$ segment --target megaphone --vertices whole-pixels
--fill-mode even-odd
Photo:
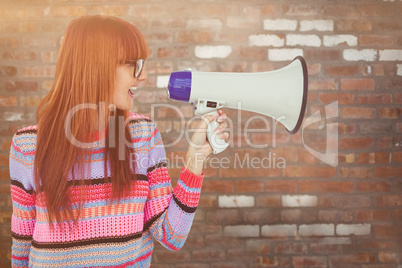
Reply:
[[[177,101],[188,102],[195,106],[195,114],[204,116],[208,114],[217,113],[217,110],[224,107],[235,109],[241,109],[266,115],[277,120],[284,125],[290,134],[296,133],[300,127],[303,120],[306,107],[308,91],[308,76],[306,62],[302,56],[297,56],[290,64],[280,69],[272,71],[252,73],[205,72],[193,71],[180,71],[171,73],[168,85],[167,93],[169,98]],[[228,145],[224,140],[218,138],[213,132],[219,124],[215,121],[208,126],[207,134],[208,140],[212,147],[215,154],[227,149]]]

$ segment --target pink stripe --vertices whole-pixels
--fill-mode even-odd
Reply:
[[[11,224],[11,231],[15,233],[21,235],[31,236],[35,227],[35,220],[29,221],[22,220],[12,215]]]
[[[144,218],[145,222],[150,221],[148,220],[152,218],[156,215],[160,213],[167,208],[169,204],[171,199],[171,195],[169,195],[164,197],[148,201],[146,204],[145,210],[145,214]]]
[[[49,225],[37,223],[35,227],[34,239],[39,242],[66,242],[89,239],[96,238],[119,236],[123,236],[141,232],[143,229],[143,214],[136,215],[120,216],[79,221],[77,228],[73,228],[73,230],[68,232],[64,231],[69,228],[67,223],[63,223],[64,232],[61,230],[59,225],[55,225],[54,231],[50,229]]]

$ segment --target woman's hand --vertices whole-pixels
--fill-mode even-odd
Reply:
[[[224,131],[227,126],[227,122],[225,122],[227,117],[225,113],[219,108],[217,115],[209,115],[204,117],[199,123],[194,134],[193,135],[190,142],[186,157],[185,168],[196,175],[201,175],[205,159],[213,152],[213,150],[207,139],[207,128],[210,122],[217,120],[219,125],[216,129],[218,137],[222,139],[226,139],[229,137],[229,133]]]

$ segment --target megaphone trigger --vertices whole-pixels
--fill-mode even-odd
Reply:
[[[202,115],[216,113],[217,110],[226,106],[224,101],[201,99],[202,98],[198,99],[195,110],[195,114],[200,115]]]

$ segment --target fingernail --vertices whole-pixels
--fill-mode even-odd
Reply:
[[[214,134],[217,134],[221,132],[222,131],[218,128],[217,127],[214,131]]]
[[[227,137],[227,133],[222,133],[218,135],[220,136],[219,137],[222,139],[228,138]]]
[[[219,116],[217,119],[217,121],[222,122],[226,119],[225,118],[224,116]]]

